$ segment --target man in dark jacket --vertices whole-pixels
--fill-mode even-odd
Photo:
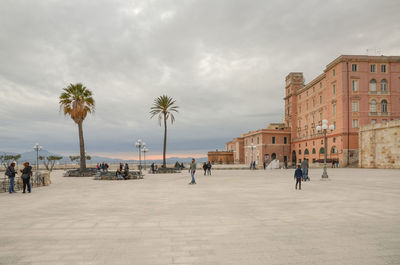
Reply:
[[[295,187],[297,190],[297,186],[299,183],[299,190],[301,190],[301,182],[303,174],[301,169],[300,165],[298,165],[296,171],[295,169],[294,178],[296,179],[296,183]]]
[[[9,167],[8,167],[6,171],[6,175],[8,176],[10,184],[9,189],[9,193],[15,193],[14,186],[14,182],[16,173],[15,168],[15,162],[11,163]]]
[[[208,161],[207,166],[207,174],[210,175],[211,175],[211,171],[212,165],[210,161]]]

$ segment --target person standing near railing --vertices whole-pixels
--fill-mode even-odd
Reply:
[[[21,170],[22,174],[21,177],[23,181],[23,192],[24,194],[27,187],[29,193],[31,193],[31,187],[30,178],[32,175],[32,168],[29,164],[29,162],[26,162],[23,164],[25,169]]]
[[[13,161],[8,167],[5,174],[8,176],[10,184],[9,188],[9,192],[10,194],[15,192],[14,188],[15,176],[17,172],[15,170],[15,165],[16,165]]]

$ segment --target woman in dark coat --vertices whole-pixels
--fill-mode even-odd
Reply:
[[[204,161],[203,165],[204,175],[206,175],[207,169],[207,165]]]
[[[21,170],[22,174],[21,177],[23,181],[23,192],[24,194],[27,187],[29,193],[31,193],[31,189],[30,178],[32,175],[32,168],[29,164],[29,162],[26,162],[23,164],[25,169]]]

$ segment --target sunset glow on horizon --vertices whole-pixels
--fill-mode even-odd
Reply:
[[[98,156],[110,158],[114,159],[129,160],[139,160],[139,158],[138,154],[134,155],[131,153],[94,153],[93,156]],[[173,157],[182,158],[186,158],[190,157],[195,158],[200,158],[207,157],[207,154],[179,154],[173,153],[175,154],[170,154],[166,155],[166,159]],[[146,160],[162,160],[164,156],[160,155],[146,155]],[[141,158],[142,160],[144,159],[143,154]]]

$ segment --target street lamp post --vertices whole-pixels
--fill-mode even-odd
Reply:
[[[143,150],[142,150],[144,157],[144,168],[146,172],[146,153],[149,151],[145,144],[144,145]]]
[[[251,149],[251,167],[249,168],[254,169],[256,168],[253,168],[253,151],[256,147],[256,146],[252,144],[248,147]]]
[[[144,144],[141,139],[138,139],[136,143],[137,144],[135,144],[138,149],[139,155],[139,174],[140,174],[139,178],[143,177],[142,176],[141,158],[141,149],[142,149]]]
[[[37,160],[36,163],[37,161],[36,166],[36,175],[38,174],[39,170],[39,156],[38,154],[40,150],[42,150],[43,147],[41,145],[40,147],[38,143],[37,143],[33,146],[33,150],[36,151],[36,156]]]
[[[320,132],[322,131],[324,135],[324,165],[323,170],[322,179],[328,179],[327,168],[327,162],[326,164],[327,156],[327,136],[328,122],[325,118],[323,121],[322,119],[322,126],[317,126],[316,128],[318,132]],[[329,128],[331,132],[334,130],[334,125],[330,125]]]

